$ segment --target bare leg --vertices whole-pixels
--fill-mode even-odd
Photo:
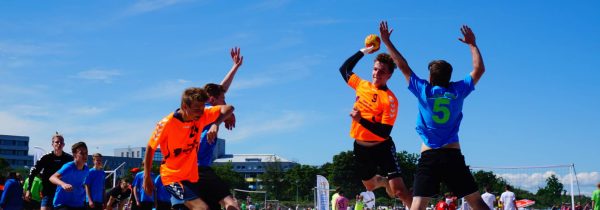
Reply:
[[[465,195],[465,199],[472,209],[477,210],[488,210],[489,208],[485,203],[481,197],[479,192],[476,191],[476,192],[470,194],[466,196]]]
[[[432,198],[422,197],[413,197],[412,204],[410,207],[410,210],[425,210],[428,204],[431,199]]]
[[[412,204],[412,195],[407,189],[401,177],[397,177],[389,180],[389,185],[393,194],[392,194],[394,198],[398,198],[407,206],[411,206]]]
[[[238,203],[234,200],[232,196],[228,196],[224,198],[219,202],[222,205],[220,206],[225,206],[226,210],[239,210],[239,208]]]
[[[386,192],[388,192],[388,195],[392,196],[393,194],[390,189],[389,186],[387,178],[383,177],[379,175],[376,175],[370,179],[365,181],[364,179],[362,182],[363,184],[368,191],[373,191],[378,188],[382,187],[386,188]]]
[[[196,199],[188,201],[185,201],[184,204],[187,207],[191,210],[208,210],[208,206],[207,205],[204,201],[199,198],[196,198]]]

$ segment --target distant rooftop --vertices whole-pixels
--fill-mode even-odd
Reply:
[[[224,156],[215,160],[214,162],[217,163],[238,162],[275,162],[276,160],[280,162],[293,162],[291,161],[274,154],[228,154]]]

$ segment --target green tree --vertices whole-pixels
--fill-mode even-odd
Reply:
[[[356,166],[354,160],[354,156],[352,151],[344,151],[333,157],[333,162],[331,165],[331,172],[328,177],[330,181],[331,188],[340,187],[345,193],[350,198],[364,190],[361,179],[356,171]]]
[[[284,176],[284,181],[287,187],[284,193],[288,195],[293,195],[292,200],[296,201],[296,195],[298,195],[298,201],[308,201],[313,199],[313,188],[316,182],[316,175],[320,175],[321,170],[317,166],[301,165],[296,165],[287,171]]]
[[[264,163],[263,166],[265,168],[265,172],[257,177],[262,180],[262,184],[265,190],[268,191],[268,197],[271,199],[284,200],[289,199],[290,196],[282,193],[289,187],[284,182],[284,172],[280,161],[276,159],[276,160],[272,162]]]
[[[496,176],[493,172],[485,171],[480,171],[482,170],[474,172],[473,174],[474,178],[477,184],[479,189],[483,190],[484,187],[489,186],[491,189],[491,193],[499,194],[503,192],[504,190],[504,186],[507,184],[505,180],[501,178]]]
[[[225,182],[229,184],[232,189],[242,189],[247,190],[248,186],[245,181],[244,177],[239,173],[233,170],[233,166],[230,162],[225,164],[217,165],[212,166],[213,169],[218,176]]]
[[[536,198],[540,205],[548,207],[553,205],[560,204],[561,200],[561,195],[564,189],[563,185],[558,179],[555,175],[552,175],[546,179],[546,186],[543,188],[538,189],[537,193],[536,194]]]
[[[9,162],[5,159],[0,157],[0,171],[7,172],[7,171],[11,171],[13,169],[10,166]]]

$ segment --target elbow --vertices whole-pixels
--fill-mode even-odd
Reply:
[[[50,182],[56,185],[59,185],[58,180],[58,178],[54,175],[52,175],[49,179]]]
[[[230,105],[223,105],[221,112],[223,114],[229,114],[233,113],[234,109],[235,109],[234,106]]]

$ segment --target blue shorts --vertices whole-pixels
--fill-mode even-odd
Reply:
[[[43,196],[41,200],[41,207],[48,207],[52,208],[54,207],[53,202],[54,198],[54,194],[51,195]]]
[[[200,190],[198,183],[194,183],[187,181],[183,181],[179,183],[174,183],[167,185],[164,186],[166,191],[170,193],[172,197],[179,200],[188,201],[200,198],[199,193],[199,188]]]

